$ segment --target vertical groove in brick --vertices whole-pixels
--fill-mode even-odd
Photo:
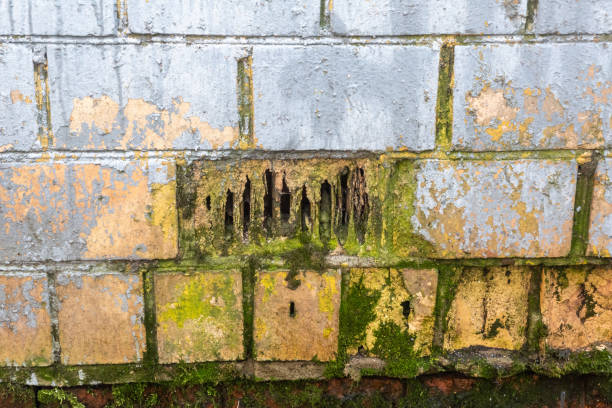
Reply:
[[[330,32],[331,26],[331,13],[333,5],[333,0],[320,0],[320,24],[321,34],[326,34]]]
[[[242,269],[242,286],[243,318],[243,334],[244,356],[245,360],[252,360],[254,356],[254,301],[255,279],[255,275],[258,268],[258,263],[256,258],[252,257],[247,260],[245,265]]]
[[[525,347],[529,353],[540,353],[540,341],[545,335],[545,328],[542,321],[541,306],[541,299],[542,267],[535,267],[530,270],[531,274],[529,286],[528,299],[527,337]]]
[[[526,15],[524,31],[529,33],[533,31],[533,26],[538,6],[538,0],[528,0],[527,7],[527,15]]]
[[[155,287],[154,272],[149,270],[148,270],[143,273],[144,313],[144,323],[146,335],[146,350],[143,357],[144,364],[153,365],[158,364],[157,330],[155,300]]]
[[[452,139],[453,103],[454,71],[454,42],[448,41],[441,47],[440,54],[439,72],[436,111],[436,149],[446,151],[451,149]]]
[[[124,33],[128,31],[128,21],[127,0],[116,0],[117,26],[119,33]]]
[[[54,270],[53,272],[47,273],[50,317],[51,323],[51,327],[53,362],[57,364],[61,363],[61,350],[59,334],[59,323],[58,318],[59,302],[56,290],[56,276]]]
[[[438,285],[436,291],[436,301],[434,309],[434,332],[433,336],[432,349],[436,350],[441,350],[444,345],[444,336],[446,332],[448,323],[447,316],[453,301],[458,280],[462,272],[462,268],[445,265],[438,266]]]
[[[35,94],[37,109],[38,139],[42,149],[45,151],[54,144],[51,123],[51,114],[49,94],[48,69],[47,52],[45,47],[35,48],[33,60],[34,66],[34,74]]]
[[[579,160],[574,207],[574,213],[572,233],[572,241],[571,245],[570,256],[584,256],[588,245],[588,239],[589,227],[591,204],[593,193],[595,172],[599,158],[599,154],[597,152],[582,160]]]
[[[238,98],[239,128],[239,140],[238,147],[242,149],[254,147],[254,115],[253,92],[252,52],[252,48],[247,56],[238,60],[237,78]]]

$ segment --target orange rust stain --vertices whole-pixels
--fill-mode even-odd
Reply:
[[[15,104],[19,102],[23,102],[27,104],[31,104],[32,103],[32,99],[28,96],[24,96],[19,90],[11,90],[10,95],[12,105],[13,104]]]
[[[467,95],[466,100],[468,103],[468,113],[473,112],[476,123],[481,126],[488,126],[492,121],[496,119],[502,122],[508,122],[515,119],[520,108],[513,107],[508,104],[508,100],[504,96],[504,90],[500,89],[494,90],[487,84],[478,96]]]

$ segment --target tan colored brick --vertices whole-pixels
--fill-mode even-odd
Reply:
[[[155,259],[176,257],[178,233],[173,162],[152,159],[139,161],[121,160],[96,162],[19,164],[3,166],[0,170],[0,260],[21,260],[30,261],[51,259],[58,260],[93,259]]]
[[[255,292],[255,355],[257,360],[311,360],[315,358],[321,361],[328,361],[334,358],[337,347],[341,276],[340,271],[331,270],[321,273],[310,271],[299,272],[295,278],[301,282],[295,290],[288,287],[287,271],[258,271]],[[294,305],[294,316],[291,316],[291,305],[292,301]]]
[[[605,268],[568,268],[566,269],[548,269],[544,271],[543,276],[541,294],[541,309],[543,322],[546,326],[548,334],[544,342],[549,348],[575,350],[612,342],[612,270]]]
[[[47,277],[43,274],[9,274],[0,276],[0,365],[15,366],[19,365],[34,366],[42,366],[52,364],[52,346],[51,327],[49,311],[48,288]]]
[[[242,286],[241,274],[236,270],[226,272],[206,272],[189,275],[178,273],[159,274],[155,276],[155,296],[157,323],[157,336],[159,359],[160,363],[193,362],[224,360],[237,360],[243,358],[243,331]]]
[[[520,349],[525,342],[528,312],[528,296],[530,280],[530,274],[528,270],[517,267],[498,267],[496,268],[472,268],[464,270],[460,279],[447,317],[448,325],[444,340],[444,347],[451,350],[455,350],[473,346],[482,346],[514,350]]]
[[[348,350],[349,354],[356,354],[360,346],[369,352],[374,348],[377,341],[376,333],[382,324],[391,324],[406,334],[406,341],[411,341],[408,336],[414,336],[414,349],[418,354],[428,354],[433,338],[434,310],[438,277],[435,269],[420,270],[416,269],[365,269],[358,268],[350,270],[350,282],[348,296],[366,297],[376,301],[373,310],[372,320],[367,324],[363,338],[353,339],[354,343]]]
[[[57,294],[59,301],[59,309],[58,313],[61,360],[63,364],[107,364],[136,362],[141,360],[146,344],[143,322],[144,310],[142,280],[138,274],[105,273],[101,274],[69,273],[60,273],[57,279]]]

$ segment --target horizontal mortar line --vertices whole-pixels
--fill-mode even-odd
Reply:
[[[514,257],[502,258],[433,258],[407,257],[392,261],[379,260],[375,258],[341,255],[328,255],[325,259],[327,268],[367,268],[371,267],[384,268],[435,268],[439,266],[474,267],[509,266],[535,267],[540,266],[560,267],[591,266],[612,266],[612,258],[587,257],[525,258]],[[0,265],[0,274],[7,274],[41,272],[56,274],[63,273],[79,273],[84,272],[95,275],[104,274],[131,273],[139,272],[140,267],[153,271],[167,272],[173,270],[199,269],[203,271],[211,271],[235,269],[235,267],[223,268],[225,257],[211,261],[216,263],[183,261],[171,266],[167,264],[156,266],[160,261],[168,263],[173,260],[102,260],[96,261],[86,260],[19,262],[8,262]],[[268,266],[273,269],[281,268],[285,264],[273,261],[283,259],[279,257],[265,258],[270,262]],[[245,260],[231,259],[234,265],[246,264]]]
[[[54,150],[31,152],[0,152],[0,163],[9,163],[32,162],[40,163],[49,162],[72,162],[86,160],[125,159],[133,160],[152,159],[177,159],[196,160],[200,159],[221,160],[241,159],[262,160],[334,159],[377,159],[382,158],[424,160],[428,159],[445,160],[488,160],[555,159],[564,160],[577,158],[583,155],[598,152],[604,157],[612,157],[612,150],[598,149],[555,149],[516,151],[452,151],[448,152],[435,150],[422,152],[358,150],[313,150],[293,151],[276,150],[272,151],[255,149],[247,150],[229,149],[231,150],[140,150],[136,151]]]
[[[0,35],[0,43],[57,44],[123,45],[149,43],[243,45],[331,45],[354,44],[362,45],[366,44],[379,45],[428,45],[451,40],[459,44],[504,43],[523,43],[608,42],[612,41],[612,34],[494,34],[490,35],[474,34],[434,34],[412,35],[350,36],[245,36],[221,36],[180,34],[168,35],[157,34],[153,35],[130,34],[126,36],[105,36],[93,37],[89,36],[33,35]]]

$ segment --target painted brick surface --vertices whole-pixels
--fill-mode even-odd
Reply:
[[[412,352],[416,355],[425,354],[429,352],[433,338],[434,312],[438,277],[436,269],[360,269],[356,268],[350,270],[350,281],[347,295],[347,304],[356,306],[354,311],[349,312],[359,326],[364,326],[365,330],[350,340],[349,354],[366,353],[383,357],[391,346],[388,342],[390,333],[412,346]],[[372,309],[366,312],[367,305]],[[368,322],[364,320],[368,318],[372,319]]]
[[[117,2],[105,0],[37,0],[33,2],[17,0],[0,0],[0,11],[0,35],[59,35],[82,36],[105,36],[114,34],[117,30],[116,15],[116,6]]]
[[[572,44],[564,44],[460,46],[456,48],[453,126],[453,145],[456,150],[506,150],[599,148],[612,145],[612,49],[606,44]]]
[[[612,33],[612,1],[608,0],[539,0],[538,5],[538,9],[535,19],[535,29],[536,33],[558,33],[562,34],[581,33]]]
[[[366,150],[405,149],[418,151],[434,148],[435,99],[437,90],[438,50],[434,48],[414,46],[399,47],[389,46],[356,47],[352,46],[286,46],[272,47],[255,47],[253,57],[255,132],[257,145],[268,150],[309,150],[314,149],[349,150]]]
[[[303,0],[271,0],[256,2],[245,0],[227,0],[220,2],[213,0],[180,0],[170,3],[160,1],[134,0],[128,3],[129,27],[132,32],[143,33],[217,35],[279,36],[280,35],[292,35],[309,36],[318,34],[320,25],[319,20],[319,2]]]
[[[547,326],[546,346],[555,349],[566,349],[575,350],[587,348],[600,348],[612,342],[612,276],[608,268],[582,268],[546,269],[543,274],[541,296],[542,321]]]
[[[451,350],[455,350],[473,346],[482,346],[513,350],[519,350],[524,344],[527,325],[528,295],[529,290],[530,274],[528,270],[515,267],[499,267],[487,269],[469,268],[464,270],[459,280],[447,319],[448,328],[444,338],[444,348]]]
[[[0,163],[0,258],[4,261],[21,261],[127,258],[131,259],[172,258],[177,254],[177,228],[175,198],[174,166],[172,162],[151,159],[139,161],[119,160],[109,160],[101,162],[55,163]]]
[[[0,365],[7,366],[31,366],[50,365],[52,361],[51,321],[49,311],[48,285],[46,275],[38,273],[29,273],[27,274],[18,274],[0,275]]]
[[[468,1],[438,0],[424,2],[416,0],[385,0],[376,2],[365,0],[335,0],[331,3],[331,23],[333,32],[341,34],[360,35],[407,35],[456,33],[471,34],[513,34],[522,30],[527,12],[527,0],[505,0],[501,1],[489,0]]]
[[[255,292],[254,330],[255,354],[256,360],[299,360],[310,361],[316,358],[319,362],[332,360],[337,350],[338,328],[338,316],[340,304],[340,292],[341,276],[339,270],[322,272],[306,271],[299,272],[294,276],[288,276],[288,271],[258,271]]]
[[[49,78],[51,89],[50,98],[56,147],[64,149],[112,150],[141,149],[145,150],[230,148],[236,144],[238,136],[237,92],[236,88],[237,66],[240,50],[234,47],[170,45],[166,44],[143,47],[129,45],[123,46],[96,46],[82,45],[49,47]]]
[[[243,358],[243,334],[242,284],[240,271],[225,272],[217,271],[196,273],[192,275],[177,273],[160,274],[155,277],[155,293],[157,328],[157,340],[160,363],[176,363],[183,361],[188,363],[219,360],[238,360]]]
[[[573,213],[573,201],[576,179],[576,163],[572,161],[530,160],[518,160],[494,162],[484,161],[471,161],[457,162],[428,160],[420,163],[416,176],[415,211],[411,219],[415,231],[431,244],[431,251],[437,256],[445,258],[464,257],[521,257],[564,256],[569,252],[571,240]]]
[[[612,250],[612,159],[607,158],[599,162],[595,176],[592,202],[590,218],[588,254],[597,256],[610,257]]]
[[[32,47],[24,45],[0,44],[0,106],[3,106],[0,110],[0,152],[11,150],[27,150],[41,148],[37,135],[35,86],[34,85],[34,68]]]
[[[75,365],[91,364],[112,364],[136,362],[141,361],[146,345],[143,321],[144,317],[143,287],[140,276],[135,274],[102,273],[98,274],[76,273],[65,272],[57,276],[56,289],[59,302],[58,318],[59,326],[59,339],[61,350],[61,363]]]

